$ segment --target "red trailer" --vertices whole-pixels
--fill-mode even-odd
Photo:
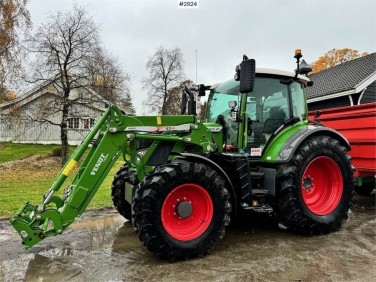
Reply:
[[[356,170],[354,175],[356,186],[356,191],[361,194],[368,194],[375,188],[376,166],[376,103],[370,103],[368,104],[320,110],[321,114],[318,118],[325,126],[332,128],[338,131],[347,138],[351,146],[351,151],[349,152],[352,158],[352,163]],[[316,111],[311,111],[309,114],[310,119],[313,120]]]

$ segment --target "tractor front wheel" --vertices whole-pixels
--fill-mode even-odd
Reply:
[[[139,182],[137,178],[136,172],[133,170],[129,170],[127,164],[124,164],[115,175],[112,183],[111,190],[111,194],[113,203],[117,211],[127,220],[131,220],[131,204],[127,202],[125,198],[126,190],[126,186],[129,185],[133,186],[137,186]]]
[[[343,220],[347,218],[347,214],[350,207],[353,190],[353,186],[352,175],[353,171],[350,162],[350,156],[346,154],[346,148],[340,144],[338,140],[332,138],[327,136],[316,136],[306,140],[295,153],[292,159],[288,164],[280,166],[277,173],[278,182],[280,186],[277,204],[277,210],[278,216],[282,224],[290,229],[303,233],[310,234],[321,234],[338,230],[341,226]]]
[[[212,168],[203,164],[190,162],[182,160],[176,160],[168,164],[161,165],[148,175],[137,189],[133,205],[134,217],[134,226],[138,233],[140,241],[152,252],[170,260],[185,259],[204,255],[213,248],[224,235],[225,231],[225,226],[229,224],[230,220],[231,205],[230,198],[224,179]]]

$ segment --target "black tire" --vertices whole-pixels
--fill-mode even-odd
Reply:
[[[131,205],[125,199],[126,183],[133,186],[137,186],[139,182],[137,178],[136,172],[133,170],[129,170],[127,164],[124,164],[115,175],[112,183],[111,190],[111,194],[113,203],[117,211],[127,220],[131,220]]]
[[[352,175],[354,171],[350,163],[351,158],[346,152],[346,148],[340,144],[338,140],[332,138],[327,136],[314,136],[304,141],[295,153],[292,159],[289,163],[280,166],[277,171],[277,183],[280,184],[277,199],[277,214],[281,224],[290,229],[305,234],[322,234],[338,230],[341,227],[342,221],[347,219],[353,193],[353,184]],[[317,191],[323,195],[315,202],[310,202],[313,198],[308,194]],[[314,172],[318,172],[315,176],[327,176],[314,180],[309,174],[310,169],[314,169]],[[333,169],[329,171],[328,167]],[[325,195],[331,195],[329,198]]]
[[[225,233],[225,228],[230,222],[230,216],[231,208],[230,195],[226,186],[226,182],[215,170],[208,166],[200,163],[194,163],[182,160],[175,160],[170,163],[159,166],[153,172],[149,174],[139,186],[136,192],[135,199],[133,203],[134,217],[134,227],[137,231],[140,240],[148,250],[158,255],[171,261],[195,257],[199,257],[214,249],[219,240],[222,239]],[[207,202],[213,203],[211,208],[212,218],[207,220],[208,226],[202,230],[202,234],[197,234],[193,239],[185,238],[180,233],[175,236],[168,230],[170,226],[167,221],[163,221],[162,217],[172,218],[174,223],[180,222],[181,218],[177,219],[170,213],[165,212],[169,207],[169,203],[176,193],[178,193],[188,185],[188,189],[182,194],[187,195],[187,200],[193,195],[189,185],[200,187],[198,191],[203,194],[208,195],[208,201],[202,201],[204,207]],[[199,204],[194,204],[196,200],[192,200],[191,214],[187,215],[185,219],[189,220],[188,228],[192,231],[196,229],[196,225],[192,229],[193,213],[198,211]],[[175,217],[178,211],[174,204]],[[199,226],[197,229],[203,228]]]

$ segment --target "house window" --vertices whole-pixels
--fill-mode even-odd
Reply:
[[[95,123],[95,119],[91,118],[87,119],[81,119],[81,125],[83,129],[88,129],[92,128]]]
[[[76,129],[79,128],[79,118],[69,118],[68,121],[68,128],[72,128]]]
[[[89,125],[89,119],[82,119],[83,125],[83,129],[89,129],[90,128]]]

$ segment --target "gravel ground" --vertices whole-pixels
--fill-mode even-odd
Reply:
[[[356,197],[349,221],[345,223],[341,231],[327,235],[310,237],[297,235],[278,228],[274,222],[265,216],[254,216],[249,218],[246,224],[229,227],[223,240],[216,250],[202,258],[171,263],[162,260],[146,250],[139,241],[130,223],[126,221],[112,209],[87,212],[83,217],[75,222],[63,235],[47,239],[30,250],[24,250],[19,237],[6,221],[0,221],[0,281],[316,281],[375,281],[376,273],[376,235],[375,196],[370,197]]]

